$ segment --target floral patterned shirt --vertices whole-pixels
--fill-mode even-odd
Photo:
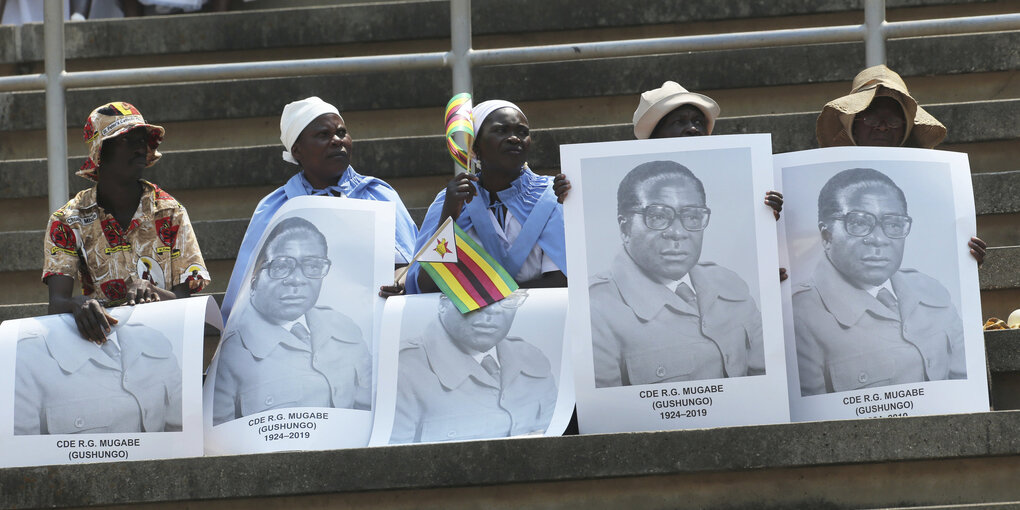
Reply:
[[[132,276],[148,280],[158,287],[169,290],[176,285],[186,283],[193,293],[201,290],[209,283],[210,278],[185,208],[171,196],[154,184],[142,180],[143,192],[138,208],[126,229],[98,205],[96,186],[80,192],[49,218],[44,245],[43,282],[51,275],[79,276],[84,296],[95,298],[106,306],[116,306],[126,301],[127,279]]]

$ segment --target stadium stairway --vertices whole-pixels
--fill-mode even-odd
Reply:
[[[246,502],[267,506],[344,504],[396,508],[633,506],[828,507],[955,505],[1018,502],[1018,411],[967,415],[425,446],[259,456],[255,463],[236,457],[0,471],[0,508],[131,504],[220,508]],[[296,169],[280,160],[278,117],[284,103],[313,94],[340,106],[354,138],[354,168],[387,180],[399,191],[417,220],[453,171],[440,136],[442,110],[451,93],[450,71],[440,69],[69,90],[66,101],[71,192],[89,184],[72,174],[86,155],[80,127],[93,106],[120,99],[137,105],[148,121],[167,127],[162,159],[148,175],[187,206],[215,282],[209,292],[222,293],[249,216],[259,198],[285,181]],[[559,144],[632,139],[630,119],[640,93],[670,79],[717,99],[723,109],[716,133],[771,133],[775,153],[815,148],[814,121],[823,103],[844,94],[865,60],[863,44],[845,43],[478,67],[473,72],[475,98],[507,98],[521,104],[533,127],[531,167],[544,174],[557,172]],[[258,0],[239,12],[83,22],[65,25],[67,69],[77,70],[441,51],[449,50],[449,7],[446,1],[393,1],[288,7],[284,1]],[[942,149],[968,153],[972,169],[979,235],[993,248],[980,272],[983,315],[1003,317],[1020,305],[1020,72],[1020,31],[889,40],[887,65],[902,74],[915,98],[950,129]],[[473,0],[474,48],[487,48],[853,24],[863,21],[862,2],[663,0],[612,2],[604,0],[517,1]],[[41,92],[0,93],[0,320],[45,314],[45,286],[39,283],[47,202],[44,96]],[[986,333],[994,409],[1020,409],[1020,331]],[[1020,12],[1020,0],[887,0],[889,21]],[[42,25],[0,26],[0,76],[42,72]],[[163,479],[158,489],[140,480]]]

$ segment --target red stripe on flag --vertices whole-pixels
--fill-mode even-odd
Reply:
[[[487,299],[481,295],[471,282],[470,277],[463,272],[459,264],[446,264],[446,267],[457,280],[464,290],[481,306],[484,306],[494,301],[491,298]]]
[[[484,287],[486,291],[491,297],[487,302],[492,302],[501,299],[505,297],[491,280],[484,270],[479,266],[479,262],[473,258],[461,249],[458,253],[458,262],[462,262],[466,269],[470,271],[475,277]],[[483,264],[486,261],[482,260]]]

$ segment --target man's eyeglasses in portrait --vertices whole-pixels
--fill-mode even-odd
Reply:
[[[281,279],[289,277],[299,265],[302,273],[307,279],[321,279],[326,276],[331,266],[331,261],[323,257],[304,257],[299,261],[293,257],[283,256],[271,260],[264,263],[261,269],[268,271],[268,276],[273,279]]]
[[[869,212],[859,211],[850,211],[841,216],[832,216],[831,219],[842,221],[846,232],[854,237],[864,237],[870,235],[879,224],[885,236],[891,239],[899,239],[904,238],[909,234],[912,223],[912,218],[906,215],[890,214],[881,215],[881,220]]]
[[[640,209],[635,209],[630,212],[643,215],[645,226],[652,230],[666,230],[678,217],[685,230],[694,232],[704,230],[708,225],[711,212],[710,208],[699,206],[691,206],[683,207],[678,210],[666,205],[652,204]]]
[[[528,292],[524,289],[519,289],[498,302],[503,308],[514,309],[521,307],[528,298]]]

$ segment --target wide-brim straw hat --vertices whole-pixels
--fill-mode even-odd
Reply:
[[[707,120],[707,134],[711,134],[716,120],[720,113],[720,107],[714,100],[707,96],[689,91],[674,81],[667,81],[659,88],[653,89],[642,93],[636,110],[633,117],[634,132],[637,139],[648,139],[661,119],[674,110],[685,104],[693,105],[703,112]]]
[[[909,147],[932,148],[939,144],[946,136],[946,127],[923,109],[910,94],[902,78],[883,64],[864,69],[854,78],[850,94],[831,101],[825,105],[816,122],[816,137],[820,147],[846,146],[857,145],[852,136],[852,125],[856,115],[868,108],[874,98],[884,96],[893,98],[902,106],[907,120],[904,139],[900,145]]]
[[[163,127],[146,123],[138,109],[129,103],[123,102],[111,102],[98,107],[91,112],[83,129],[83,138],[89,145],[89,157],[75,174],[94,181],[98,180],[97,170],[101,163],[100,159],[103,142],[136,128],[144,128],[147,133],[147,158],[146,167],[152,166],[162,155],[157,149],[166,133]]]

